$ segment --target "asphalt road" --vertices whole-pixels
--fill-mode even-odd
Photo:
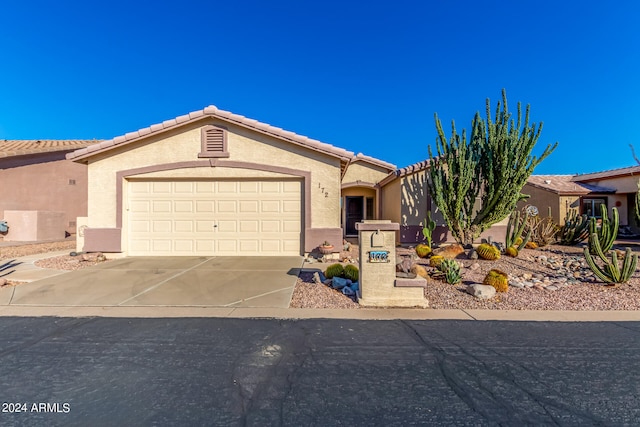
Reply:
[[[0,425],[130,425],[252,425],[322,426],[339,425],[636,425],[640,424],[640,322],[580,323],[444,321],[271,320],[238,319],[0,318]]]

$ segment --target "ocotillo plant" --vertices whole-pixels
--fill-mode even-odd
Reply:
[[[565,216],[564,224],[560,229],[558,235],[560,245],[573,246],[585,240],[589,234],[589,221],[587,215],[578,216],[577,212],[572,210]]]
[[[601,244],[602,252],[606,253],[611,249],[617,236],[619,225],[619,218],[617,209],[613,206],[612,211],[612,220],[609,220],[607,212],[607,208],[603,203],[601,206],[601,224],[598,230],[596,218],[591,218],[589,222],[589,231],[590,235],[597,234],[599,243]],[[595,248],[591,248],[592,252]],[[592,243],[590,239],[590,244]]]
[[[521,220],[519,211],[514,211],[510,215],[506,230],[505,241],[505,249],[517,245],[517,250],[520,251],[530,239],[532,231],[530,227],[524,238],[522,235],[529,217],[529,213],[525,210],[524,217]],[[518,239],[521,239],[520,245],[516,243]]]
[[[632,253],[631,249],[627,247],[625,251],[622,267],[619,266],[617,252],[615,251],[610,251],[610,261],[605,255],[599,242],[597,234],[593,232],[590,236],[589,245],[584,248],[584,255],[587,263],[590,268],[597,277],[607,283],[624,283],[628,281],[636,270],[638,255]],[[595,261],[589,250],[589,246],[593,249],[604,264],[604,267],[600,267]]]
[[[425,218],[424,226],[422,230],[423,235],[426,240],[429,247],[432,247],[432,241],[433,231],[435,230],[436,224],[431,218],[431,211],[427,211],[427,218]]]

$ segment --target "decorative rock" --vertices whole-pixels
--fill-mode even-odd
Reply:
[[[533,277],[534,276],[530,273],[525,273],[522,275],[523,279],[527,280],[531,280]]]
[[[445,258],[453,259],[464,253],[464,249],[461,245],[456,243],[439,248],[434,250],[432,254],[442,256]]]
[[[466,291],[473,296],[482,299],[489,299],[495,296],[496,292],[495,288],[493,286],[478,284],[474,284],[467,286]]]
[[[470,270],[474,271],[478,269],[479,267],[480,269],[480,264],[476,262],[476,263],[471,264],[469,267]]]
[[[429,276],[426,269],[422,265],[418,264],[414,264],[411,268],[411,273],[413,273],[423,278],[427,279]]]
[[[517,281],[510,281],[509,284],[509,286],[516,288],[517,288],[521,289],[525,287],[525,284],[521,282]]]
[[[550,285],[546,287],[546,290],[553,291],[555,291],[559,289],[557,286],[553,285]]]
[[[476,260],[478,259],[478,255],[475,249],[473,248],[471,248],[469,253],[467,257],[472,260]]]

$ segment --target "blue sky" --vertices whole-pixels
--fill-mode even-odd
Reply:
[[[583,173],[634,165],[629,143],[640,152],[640,1],[628,0],[607,3],[591,1],[366,1],[190,1],[176,2],[126,1],[35,1],[5,2],[0,18],[0,139],[106,139],[212,105],[347,149],[383,159],[402,167],[428,158],[427,147],[436,137],[433,115],[437,112],[448,133],[451,120],[468,129],[476,110],[484,114],[485,98],[497,102],[506,87],[510,109],[515,112],[517,101],[531,105],[531,120],[545,124],[535,153],[558,140],[560,147],[537,168],[535,173]]]

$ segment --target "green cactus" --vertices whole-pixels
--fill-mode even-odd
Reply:
[[[522,238],[522,234],[527,224],[529,218],[529,214],[526,210],[523,217],[521,220],[519,211],[513,211],[509,218],[506,230],[505,241],[505,248],[515,247],[519,251],[524,248],[528,241],[530,240],[532,231],[531,227],[528,227],[528,233]]]
[[[598,236],[598,240],[601,246],[602,252],[606,253],[612,248],[618,232],[619,224],[619,217],[617,209],[613,206],[612,211],[612,221],[609,220],[607,212],[607,208],[603,203],[601,206],[601,225],[598,230],[596,218],[591,218],[589,222],[589,231],[590,235],[596,233]],[[591,247],[593,252],[595,248]]]
[[[588,246],[584,248],[584,255],[588,265],[593,272],[598,278],[607,283],[624,283],[628,281],[634,273],[636,269],[638,258],[638,254],[632,254],[631,249],[627,247],[625,253],[621,269],[618,263],[618,256],[616,251],[610,251],[610,260],[606,258],[599,241],[598,237],[596,233],[590,234],[590,241]],[[589,247],[593,248],[598,256],[604,263],[603,268],[598,265],[590,252]]]
[[[432,251],[431,247],[425,244],[418,244],[415,249],[417,255],[421,258],[425,258],[429,255],[430,255]]]
[[[436,224],[431,218],[431,211],[427,211],[427,218],[425,218],[424,226],[422,230],[423,235],[429,247],[432,247],[432,241],[433,231],[435,230]]]
[[[357,266],[352,264],[347,264],[344,268],[343,274],[345,278],[350,280],[354,282],[358,281],[359,277],[359,271]]]
[[[457,284],[462,280],[462,276],[460,270],[460,265],[455,260],[444,258],[437,268],[441,273],[446,283],[453,284]]]
[[[573,246],[585,240],[589,235],[589,220],[587,215],[578,216],[575,210],[570,210],[565,217],[564,224],[560,229],[558,233],[559,243],[566,246]]]
[[[337,277],[341,277],[344,273],[344,268],[341,264],[337,263],[328,266],[325,272],[325,278],[330,279],[337,276]]]

